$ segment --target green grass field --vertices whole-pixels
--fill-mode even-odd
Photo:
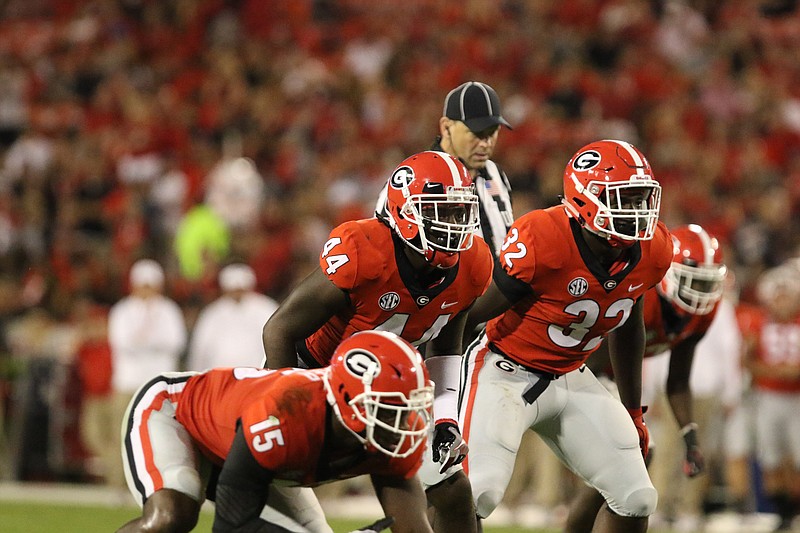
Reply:
[[[116,508],[104,506],[84,506],[26,502],[22,503],[0,501],[0,532],[8,533],[109,533],[138,514],[138,509],[133,507]],[[336,533],[346,533],[364,525],[369,521],[357,520],[332,519],[330,523]],[[488,533],[554,533],[556,530],[536,530],[516,528],[494,528],[488,527],[484,529]],[[204,511],[201,515],[199,523],[194,532],[211,532],[212,514]]]

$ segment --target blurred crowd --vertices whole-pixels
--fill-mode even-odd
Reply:
[[[0,5],[0,408],[0,421],[11,416],[15,383],[26,370],[25,361],[43,357],[66,364],[76,361],[81,347],[99,335],[89,324],[130,292],[129,268],[142,257],[155,260],[164,270],[164,293],[178,304],[190,333],[201,310],[219,296],[218,274],[229,263],[247,264],[254,274],[255,290],[279,301],[314,264],[329,230],[342,221],[369,216],[388,173],[401,159],[432,144],[445,93],[466,79],[488,82],[498,91],[514,131],[504,131],[494,157],[510,176],[516,214],[558,203],[564,165],[576,148],[601,137],[631,140],[646,154],[663,188],[662,218],[668,226],[697,222],[725,243],[725,262],[736,275],[742,302],[754,302],[757,276],[800,253],[800,17],[794,1],[559,0],[410,0],[400,3],[390,0],[8,0]]]

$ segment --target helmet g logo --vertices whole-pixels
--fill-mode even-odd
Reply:
[[[343,362],[345,367],[349,373],[359,379],[363,379],[368,370],[373,366],[375,370],[371,377],[376,376],[380,371],[380,362],[374,354],[363,350],[352,350],[344,356]]]
[[[396,189],[402,189],[408,186],[413,180],[415,176],[413,169],[409,166],[401,166],[395,170],[389,181],[391,186]]]
[[[596,166],[600,163],[601,159],[599,152],[592,150],[588,150],[576,156],[572,165],[575,170],[580,171],[587,171]]]

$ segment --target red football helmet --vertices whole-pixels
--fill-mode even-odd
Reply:
[[[340,422],[354,434],[359,440],[392,457],[405,457],[413,453],[425,440],[430,427],[433,398],[433,387],[419,352],[412,345],[393,333],[371,330],[356,333],[346,339],[338,346],[324,375],[328,401]]]
[[[451,268],[458,262],[458,253],[471,247],[474,233],[479,229],[478,197],[475,192],[472,179],[464,165],[457,159],[443,152],[425,151],[407,158],[395,169],[387,184],[386,212],[385,217],[392,228],[407,245],[424,256],[428,263],[439,268]]]
[[[564,175],[564,196],[562,200],[570,214],[588,230],[608,240],[612,247],[629,247],[636,241],[653,239],[660,211],[661,186],[653,178],[649,163],[639,150],[627,142],[616,140],[603,140],[586,145],[577,152],[567,164]]]
[[[671,232],[674,249],[674,256],[669,270],[657,287],[659,293],[681,309],[695,315],[704,315],[710,313],[722,296],[727,269],[722,260],[722,252],[717,239],[711,236],[699,225],[692,224],[676,228]]]

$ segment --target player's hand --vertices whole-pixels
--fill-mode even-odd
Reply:
[[[683,470],[685,475],[691,478],[696,476],[703,472],[704,468],[704,458],[698,443],[697,432],[697,425],[692,423],[685,426],[682,430],[683,438],[686,448],[686,452],[683,464]]]
[[[468,447],[466,443],[463,439],[456,423],[450,420],[436,422],[432,446],[432,455],[434,462],[442,465],[438,473],[443,473],[449,468],[462,462],[468,452]]]
[[[644,458],[646,459],[649,451],[649,432],[644,420],[643,415],[647,410],[647,406],[634,409],[627,409],[628,412],[632,419],[638,433],[640,449]]]
[[[386,516],[369,525],[363,527],[349,533],[379,533],[393,525],[394,521],[394,518],[390,516]]]

